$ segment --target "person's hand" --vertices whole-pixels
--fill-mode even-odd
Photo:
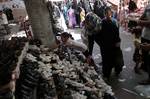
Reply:
[[[57,38],[56,40],[56,44],[58,44],[59,46],[60,42]]]
[[[86,59],[86,62],[89,64],[91,64],[92,60],[92,56],[88,56]]]
[[[150,44],[144,43],[142,44],[140,44],[140,48],[141,48],[146,51],[150,51]]]
[[[140,20],[138,20],[137,23],[139,25],[141,25],[142,21]]]
[[[138,23],[139,20],[135,18],[128,18],[129,21],[133,21]]]
[[[141,43],[139,41],[135,40],[134,43],[135,47],[139,49],[140,49],[140,45]]]

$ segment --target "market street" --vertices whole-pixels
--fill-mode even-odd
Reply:
[[[121,28],[120,31],[120,36],[122,41],[121,42],[121,47],[123,52],[124,60],[125,64],[123,68],[123,72],[121,74],[119,78],[116,78],[114,74],[112,72],[111,81],[106,83],[112,86],[113,92],[114,92],[117,99],[146,99],[142,97],[141,98],[140,94],[136,93],[135,88],[141,80],[146,79],[147,77],[146,73],[143,72],[142,75],[135,74],[134,69],[135,64],[132,59],[133,57],[132,58],[134,51],[134,46],[132,40],[132,36],[131,34],[126,32]],[[98,45],[95,42],[93,54],[93,58],[99,69],[99,70],[101,74],[101,65],[102,59],[101,61],[101,56]],[[66,30],[70,33],[71,33],[75,40],[82,42],[81,37],[81,30],[80,28],[76,28],[74,29],[70,29]],[[26,35],[25,32],[22,31],[17,33],[16,36],[24,36]],[[148,87],[150,87],[149,85]]]
[[[123,68],[123,72],[121,74],[119,78],[116,78],[112,72],[111,81],[106,83],[112,86],[113,92],[114,92],[117,99],[146,99],[142,97],[141,97],[139,93],[136,93],[135,88],[141,80],[146,79],[147,77],[146,73],[143,72],[142,75],[135,74],[134,69],[135,64],[132,59],[132,58],[134,51],[134,46],[132,40],[132,36],[131,34],[126,32],[121,28],[120,31],[120,36],[122,41],[121,42],[121,46],[123,53],[125,65]],[[102,59],[101,61],[101,56],[98,45],[95,43],[93,54],[93,58],[95,61],[95,62],[99,68],[100,73],[101,71],[101,65]],[[76,40],[82,42],[81,37],[81,30],[80,28],[76,28],[74,29],[68,29],[67,31],[72,34],[72,35],[75,39]],[[23,32],[17,32],[19,33],[13,35],[20,36],[22,36],[21,37],[26,35],[25,32],[21,31]],[[149,85],[148,87],[150,87]],[[15,32],[15,29],[14,30]]]
[[[0,0],[0,99],[150,99],[150,0]]]
[[[142,75],[135,74],[134,69],[135,64],[132,59],[132,58],[134,51],[134,46],[132,40],[132,36],[131,34],[126,32],[121,28],[120,31],[120,36],[122,40],[121,47],[123,51],[124,60],[125,64],[123,71],[120,76],[120,78],[116,78],[113,74],[112,72],[112,75],[111,80],[108,84],[112,86],[113,91],[115,92],[115,97],[116,95],[117,99],[146,99],[142,97],[137,93],[136,92],[134,88],[137,86],[138,86],[138,82],[139,82],[144,79],[146,79],[147,75],[144,73],[142,73]],[[96,43],[94,49],[93,53],[93,57],[95,61],[97,64],[101,64],[101,57],[100,53],[99,48]],[[73,36],[77,40],[82,41],[78,39],[82,39],[80,37],[81,29],[75,29],[73,30],[69,30],[69,31]]]

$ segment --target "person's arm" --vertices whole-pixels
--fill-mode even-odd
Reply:
[[[140,16],[139,20],[145,20],[146,16],[146,10],[145,10],[141,17]]]
[[[87,46],[84,44],[77,41],[73,40],[69,38],[67,42],[66,41],[66,45],[70,46],[71,47],[82,52],[88,51],[87,50]]]
[[[150,20],[147,20],[146,17],[146,11],[147,7],[146,7],[144,12],[138,21],[137,20],[138,25],[143,26],[150,27]]]
[[[143,44],[140,44],[140,48],[146,51],[150,51],[150,44],[145,44],[147,43]]]
[[[88,38],[88,43],[89,55],[93,56],[92,55],[94,43],[94,37],[91,35],[89,35]]]
[[[150,20],[139,20],[137,21],[138,25],[148,27],[150,27]]]
[[[116,31],[116,35],[115,38],[116,36],[115,40],[116,44],[115,45],[116,47],[120,47],[120,44],[121,40],[119,34],[119,28],[117,27]]]
[[[119,25],[117,21],[118,20],[113,19],[113,23],[115,27],[114,28],[115,32],[114,36],[115,35],[114,41],[115,39],[116,45],[114,46],[119,47],[120,47],[120,44],[121,40],[119,34]]]
[[[77,41],[70,39],[69,39],[66,44],[67,45],[77,50],[81,51],[86,58],[87,58],[87,62],[90,63],[91,55],[89,53],[88,49],[86,45]]]

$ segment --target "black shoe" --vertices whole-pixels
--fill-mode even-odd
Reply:
[[[110,81],[110,77],[108,76],[103,75],[103,79],[106,83]]]
[[[118,76],[119,76],[123,69],[122,70],[122,66],[121,68],[115,68],[115,75]]]
[[[119,72],[115,72],[115,76],[118,77],[120,76],[121,71]]]
[[[134,68],[134,72],[137,74],[141,75],[142,73],[139,68],[135,67]]]
[[[150,79],[146,79],[148,80],[144,80],[138,83],[141,85],[150,85]]]

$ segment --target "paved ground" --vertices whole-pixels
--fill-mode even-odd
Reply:
[[[146,74],[138,75],[134,73],[133,69],[135,64],[132,59],[132,58],[134,51],[134,46],[132,40],[132,36],[128,33],[122,31],[124,30],[120,29],[121,30],[120,35],[120,36],[122,40],[121,46],[123,53],[125,65],[122,73],[121,74],[119,79],[112,75],[114,74],[112,73],[111,81],[108,83],[111,87],[112,86],[113,91],[114,91],[117,98],[118,99],[144,99],[144,98],[140,96],[140,95],[136,93],[134,88],[138,85],[138,82],[144,79],[146,79],[147,75]],[[99,47],[95,44],[94,50],[93,57],[96,63],[101,63],[101,57],[99,49]],[[81,31],[80,29],[76,29],[74,30],[70,30],[68,31],[72,32],[73,36],[76,37],[78,37],[75,39],[80,40],[80,35]]]

